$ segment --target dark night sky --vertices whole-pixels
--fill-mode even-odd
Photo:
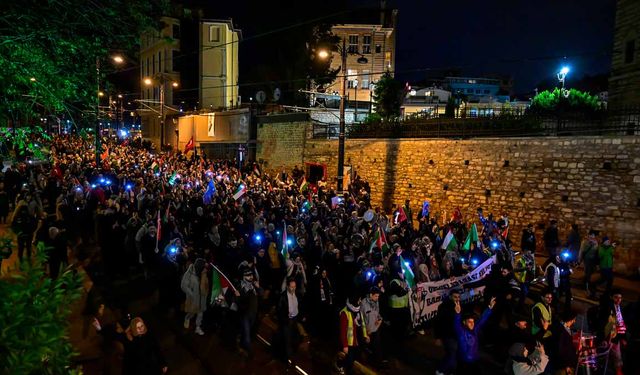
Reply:
[[[610,68],[610,55],[612,44],[615,13],[615,0],[537,0],[533,1],[515,0],[451,1],[400,0],[396,3],[399,13],[397,48],[397,78],[405,80],[415,80],[425,76],[422,72],[407,73],[414,69],[460,67],[465,74],[499,73],[513,75],[516,92],[532,91],[537,83],[545,79],[553,78],[558,67],[564,64],[562,56],[567,56],[566,63],[572,70],[567,82],[587,74],[607,73]]]
[[[482,0],[437,1],[419,0],[389,0],[387,6],[399,9],[397,40],[396,77],[403,81],[416,82],[425,78],[430,69],[435,76],[440,69],[459,68],[464,75],[498,74],[511,75],[514,79],[516,93],[531,92],[539,81],[553,79],[560,66],[567,64],[573,69],[567,79],[568,84],[586,74],[592,75],[609,72],[615,13],[615,0]],[[243,0],[216,4],[212,13],[215,18],[231,18],[242,29],[245,40],[240,44],[240,84],[255,82],[260,76],[256,64],[277,65],[289,60],[275,56],[279,54],[274,44],[285,48],[287,37],[294,29],[264,37],[252,39],[255,34],[273,30],[315,18],[320,13],[334,13],[342,8],[352,9],[354,15],[361,6],[378,7],[379,0],[325,0],[319,3],[296,0]],[[190,0],[194,2],[212,5],[210,1]],[[299,78],[300,72],[296,72],[296,77],[291,76],[278,78]],[[273,79],[263,73],[261,79]],[[341,22],[329,17],[328,22]]]

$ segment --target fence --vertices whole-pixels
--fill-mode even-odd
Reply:
[[[525,137],[599,135],[640,135],[640,108],[626,108],[618,110],[601,111],[590,113],[567,113],[556,115],[522,114],[491,117],[463,118],[409,119],[403,121],[362,124],[351,124],[346,127],[347,138],[465,138],[488,137]],[[334,139],[338,137],[339,125],[314,123],[312,135],[314,139]]]

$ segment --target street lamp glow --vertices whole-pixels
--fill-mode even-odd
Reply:
[[[322,59],[325,59],[329,57],[329,55],[328,51],[324,50],[320,50],[318,53],[318,57]]]
[[[105,95],[104,92],[100,91],[98,92],[98,96],[103,97]]]
[[[172,82],[172,86],[174,87],[178,87],[179,83],[178,85],[178,82]]]
[[[119,55],[116,55],[112,57],[112,58],[114,62],[119,64],[124,62],[124,61],[123,57]]]
[[[118,94],[118,96],[117,97],[121,99],[123,98],[123,95],[122,94]]]
[[[561,71],[560,69],[560,74],[561,74],[565,75],[569,73],[570,69],[571,68],[564,66],[566,67],[562,67]]]
[[[152,80],[150,78],[146,78],[145,77],[144,82],[146,85],[150,85],[152,84]]]
[[[31,77],[30,80],[31,82],[35,82],[36,80],[36,78],[35,77]]]

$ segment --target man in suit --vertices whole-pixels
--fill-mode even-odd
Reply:
[[[554,375],[569,375],[573,374],[576,368],[578,360],[577,351],[573,344],[572,339],[571,327],[575,324],[577,314],[572,310],[567,310],[561,315],[561,319],[553,324],[551,330],[552,334],[549,341],[550,349],[550,364]]]

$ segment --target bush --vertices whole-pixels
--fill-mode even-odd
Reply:
[[[556,88],[552,91],[546,90],[538,94],[533,98],[530,110],[535,113],[550,114],[554,114],[558,112],[594,112],[600,109],[600,103],[598,97],[575,89],[563,90]]]
[[[0,279],[0,346],[0,374],[72,374],[80,372],[70,367],[73,354],[73,349],[67,337],[68,319],[70,312],[70,307],[80,296],[81,280],[78,274],[69,271],[62,274],[54,281],[45,274],[44,267],[46,260],[44,244],[40,243],[31,264],[24,262],[19,270],[7,279]]]

